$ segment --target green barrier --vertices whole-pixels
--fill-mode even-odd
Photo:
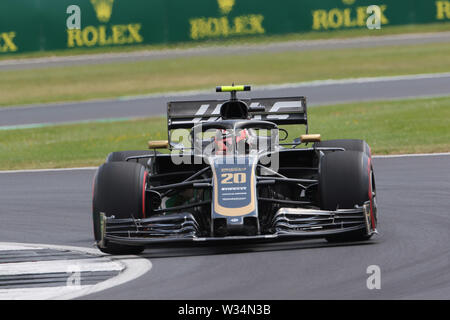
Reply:
[[[188,42],[197,42],[210,39],[223,39],[259,35],[272,35],[303,32],[365,28],[368,19],[367,6],[378,5],[381,10],[381,26],[432,23],[450,21],[450,0],[284,0],[272,1],[250,0],[66,0],[1,0],[0,5],[0,53],[6,53],[83,48]],[[81,10],[81,29],[67,30],[66,23],[69,16],[65,11],[71,5],[77,5]]]

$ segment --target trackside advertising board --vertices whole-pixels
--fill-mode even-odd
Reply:
[[[194,42],[252,36],[364,28],[370,15],[367,11],[367,6],[376,5],[380,8],[381,26],[432,23],[450,21],[450,0],[283,0],[271,1],[249,0],[62,0],[0,0],[0,55],[5,54],[45,50],[70,50],[82,48],[187,42]],[[79,28],[69,30],[68,25],[79,21]]]

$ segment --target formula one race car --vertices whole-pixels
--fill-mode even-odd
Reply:
[[[144,248],[161,243],[239,241],[324,238],[331,242],[368,240],[376,231],[377,215],[375,182],[369,145],[361,140],[337,140],[321,141],[320,134],[308,134],[307,106],[305,97],[262,98],[237,100],[236,91],[250,91],[250,86],[233,86],[218,86],[215,91],[232,93],[230,100],[182,101],[170,102],[167,109],[168,141],[149,141],[149,150],[112,152],[96,173],[93,189],[93,219],[95,239],[100,250],[112,254],[140,253]],[[306,125],[306,133],[287,143],[288,131],[279,125]],[[170,153],[160,153],[155,149],[168,148]]]

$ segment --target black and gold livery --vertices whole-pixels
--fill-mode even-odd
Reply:
[[[306,101],[303,96],[275,98],[237,99],[237,91],[250,91],[250,86],[232,86],[216,87],[216,92],[230,92],[231,98],[227,100],[177,101],[168,103],[168,141],[149,142],[150,151],[140,150],[112,152],[97,172],[93,188],[93,215],[95,239],[100,250],[115,254],[140,252],[146,247],[160,243],[183,242],[239,241],[315,238],[324,238],[330,241],[368,240],[376,231],[377,215],[375,180],[369,145],[361,140],[335,140],[321,141],[320,134],[309,134]],[[285,125],[305,125],[306,133],[289,141]],[[160,148],[169,148],[169,153],[159,153]],[[179,130],[188,132],[183,137]]]

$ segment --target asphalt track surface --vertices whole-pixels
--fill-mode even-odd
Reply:
[[[323,240],[289,242],[235,246],[227,245],[216,247],[211,246],[156,248],[146,250],[143,256],[151,260],[153,269],[139,278],[116,287],[84,297],[90,299],[342,299],[450,299],[450,232],[450,155],[436,155],[425,157],[374,158],[379,212],[379,227],[380,235],[367,242],[335,245],[329,245]],[[41,243],[92,247],[91,204],[91,186],[94,170],[73,170],[73,171],[0,173],[0,229],[1,241]],[[366,286],[367,277],[366,270],[369,265],[378,265],[381,270],[381,290],[368,290]]]
[[[239,97],[256,97],[295,96],[302,95],[307,97],[309,106],[350,102],[407,98],[450,95],[450,74],[445,72],[440,74],[432,74],[371,78],[323,81],[286,85],[260,87],[249,93],[241,93]],[[19,126],[44,123],[49,124],[120,118],[133,118],[157,116],[165,116],[168,101],[177,100],[228,99],[229,95],[224,93],[214,93],[212,89],[211,93],[173,94],[154,96],[137,97],[126,99],[119,99],[95,101],[31,106],[27,107],[20,107],[0,108],[0,127]]]
[[[241,45],[237,44],[226,46],[212,46],[181,49],[153,50],[145,50],[133,52],[121,53],[91,54],[87,54],[74,56],[52,57],[20,59],[12,59],[0,61],[0,71],[70,66],[96,64],[132,62],[148,60],[154,60],[196,56],[213,55],[217,56],[226,55],[241,55],[259,53],[293,51],[302,51],[331,49],[354,48],[365,48],[394,45],[407,45],[450,42],[450,32],[437,32],[433,33],[403,34],[383,36],[373,36],[344,39],[306,40]]]

